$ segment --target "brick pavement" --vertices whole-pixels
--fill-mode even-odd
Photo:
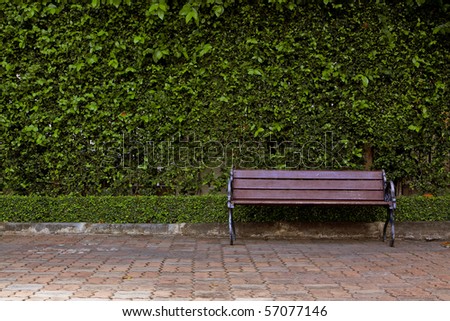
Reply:
[[[372,240],[327,241],[240,239],[236,245],[230,246],[226,238],[195,238],[176,236],[77,235],[1,235],[0,240],[0,300],[446,300],[450,300],[450,249],[443,246],[440,242],[398,241],[394,249],[381,242]]]

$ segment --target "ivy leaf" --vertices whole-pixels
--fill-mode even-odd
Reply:
[[[361,80],[363,86],[366,87],[367,87],[369,83],[369,80],[365,75],[359,74],[356,76],[352,78],[355,80]]]
[[[118,63],[117,59],[113,59],[109,61],[108,65],[114,67],[112,68],[117,69],[119,65],[119,61]]]
[[[153,55],[153,59],[155,63],[159,61],[162,57],[163,56],[161,51],[158,49],[154,51]]]
[[[167,12],[167,11],[169,8],[169,7],[165,1],[166,0],[160,0],[159,7],[162,11]]]
[[[98,57],[97,55],[93,55],[87,58],[87,60],[88,64],[91,65],[97,62],[98,61]]]
[[[212,50],[212,45],[210,44],[205,44],[202,49],[199,54],[199,57],[201,57]]]
[[[362,149],[360,148],[355,148],[352,150],[352,154],[359,158],[363,157],[362,156]]]
[[[262,76],[263,74],[261,70],[259,69],[254,69],[250,68],[249,70],[248,68],[248,74],[251,75],[257,75]]]
[[[222,15],[224,11],[224,7],[221,5],[215,5],[213,8],[213,10],[216,16],[219,17],[221,16],[219,15]]]
[[[189,23],[192,19],[193,17],[197,24],[199,20],[198,17],[198,12],[196,8],[192,7],[192,5],[191,4],[188,4],[184,5],[180,12],[180,15],[184,15],[185,17],[186,23]]]
[[[159,3],[153,3],[148,10],[149,13],[153,13],[159,9]]]
[[[88,109],[95,112],[96,110],[97,112],[98,106],[95,102],[92,102],[90,103],[86,106],[87,108]]]
[[[153,59],[156,64],[164,55],[168,55],[169,54],[169,50],[167,49],[162,49],[164,50],[158,49],[156,49],[153,53]]]
[[[186,15],[186,23],[190,23],[189,22],[193,17],[195,21],[198,22],[198,13],[196,9],[195,8],[191,8],[193,9]]]
[[[269,129],[274,132],[280,132],[282,130],[282,126],[278,123],[274,123]]]
[[[222,95],[218,100],[222,102],[229,102],[229,98],[225,96]]]
[[[254,134],[254,137],[258,137],[260,134],[264,132],[264,128],[259,127]]]
[[[106,36],[110,35],[109,34],[107,31],[102,29],[103,30],[100,30],[97,34],[97,36],[101,37],[105,35]]]
[[[418,125],[420,126],[413,125],[409,125],[408,128],[409,129],[413,131],[420,132],[422,128],[422,126]]]
[[[14,67],[14,65],[10,64],[5,61],[4,62],[3,60],[2,65],[6,70],[7,71],[9,71],[13,69]]]
[[[144,38],[141,36],[135,36],[133,40],[134,44],[140,43],[144,43]]]
[[[192,7],[190,4],[185,4],[181,10],[180,11],[180,15],[182,15],[186,16],[190,11]]]
[[[423,106],[422,109],[422,117],[425,119],[430,117],[430,115],[428,111],[427,107]]]
[[[361,78],[363,86],[366,87],[367,87],[369,83],[369,79],[365,76],[362,76]]]
[[[26,132],[36,132],[38,131],[38,127],[32,124],[33,125],[29,125],[23,128],[23,131]]]
[[[80,71],[85,64],[82,62],[77,62],[79,63],[71,64],[69,65],[69,69],[74,69],[78,72]]]
[[[433,34],[441,33],[443,34],[450,33],[450,21],[446,23],[438,26],[433,29]]]
[[[163,20],[165,15],[167,12],[169,8],[169,7],[165,1],[166,0],[159,0],[159,2],[153,3],[150,7],[146,12],[146,16],[152,15],[156,15],[162,20]]]
[[[53,4],[49,4],[49,5],[46,9],[49,13],[53,15],[54,14],[58,11],[58,8]]]

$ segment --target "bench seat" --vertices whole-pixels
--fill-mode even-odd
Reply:
[[[391,223],[391,239],[390,246],[394,245],[395,234],[394,221],[394,212],[396,204],[394,185],[392,182],[387,183],[384,171],[361,171],[305,170],[246,170],[232,169],[228,185],[228,199],[230,238],[230,245],[236,240],[233,218],[233,209],[235,205],[270,205],[290,206],[313,205],[340,206],[382,206],[388,209],[388,217],[383,228],[383,240],[386,240],[386,229],[389,222]]]

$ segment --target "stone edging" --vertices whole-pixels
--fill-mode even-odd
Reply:
[[[103,224],[81,223],[0,223],[0,235],[17,234],[31,235],[36,234],[106,234],[145,235],[176,235],[198,237],[228,237],[228,225],[223,223],[201,223],[191,224],[187,223],[169,224]],[[365,223],[335,222],[328,223],[275,222],[277,223],[236,223],[237,238],[287,238],[310,239],[358,239],[362,238],[375,239],[380,239],[382,235],[383,222]],[[400,239],[433,241],[434,240],[450,240],[450,221],[442,222],[396,222],[396,238]]]

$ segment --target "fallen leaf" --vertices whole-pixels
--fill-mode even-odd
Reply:
[[[445,247],[446,248],[450,248],[450,242],[444,242],[440,244],[442,245],[441,246]]]

